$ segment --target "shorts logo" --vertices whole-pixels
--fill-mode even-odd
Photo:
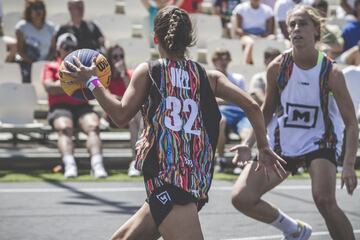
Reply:
[[[295,128],[303,128],[308,129],[313,128],[316,126],[318,111],[318,107],[316,106],[312,106],[296,104],[288,103],[286,105],[286,110],[287,116],[284,121],[284,127]]]
[[[156,195],[156,196],[160,202],[164,205],[168,203],[167,202],[171,201],[171,199],[167,191],[163,191],[165,192],[162,192]]]

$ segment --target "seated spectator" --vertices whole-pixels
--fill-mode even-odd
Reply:
[[[254,38],[258,37],[265,38],[274,38],[274,22],[273,13],[272,9],[268,6],[261,3],[260,4],[260,0],[250,0],[250,1],[238,4],[233,11],[233,14],[236,18],[234,27],[235,35],[238,36],[243,43],[244,47],[245,62],[248,64],[253,64],[252,55],[252,50],[254,42]]]
[[[340,61],[345,64],[349,65],[353,65],[357,66],[360,65],[360,40],[357,45],[351,48],[345,52],[340,56]]]
[[[257,73],[252,77],[250,82],[249,93],[260,106],[262,105],[265,99],[266,86],[267,82],[266,75],[266,71],[262,71],[264,72]],[[279,50],[274,48],[268,47],[264,52],[264,63],[266,67],[267,67],[274,58],[281,54]]]
[[[77,38],[78,42],[78,47],[79,49],[83,48],[87,48],[99,51],[106,54],[105,43],[105,39],[101,31],[97,25],[92,21],[88,21],[84,20],[84,8],[85,8],[83,0],[68,0],[68,9],[71,17],[70,22],[64,25],[60,26],[60,27],[56,35],[56,39],[57,37],[64,33],[72,33]]]
[[[48,118],[49,123],[58,134],[58,147],[61,154],[64,167],[64,174],[65,178],[73,178],[78,176],[77,166],[74,157],[74,144],[72,138],[74,134],[74,129],[79,127],[82,131],[88,135],[86,146],[91,157],[91,173],[96,178],[103,178],[108,177],[103,165],[102,147],[101,140],[99,136],[99,117],[93,110],[92,106],[86,101],[78,100],[65,94],[60,85],[59,74],[60,65],[65,56],[77,48],[77,41],[75,35],[68,33],[64,33],[58,37],[56,45],[58,56],[57,60],[46,64],[43,70],[42,79],[44,87],[48,94],[49,109]]]
[[[114,95],[120,99],[121,99],[130,81],[132,75],[132,71],[127,68],[125,61],[125,53],[123,48],[118,45],[114,45],[108,49],[107,58],[111,67],[112,76],[109,87],[109,91]],[[140,112],[128,123],[131,139],[131,147],[133,151],[133,156],[135,156],[135,145],[142,127],[141,115]],[[128,171],[128,176],[139,176],[140,172],[135,167],[135,161],[133,160],[130,164]],[[112,126],[116,125],[106,115],[106,118]]]
[[[234,9],[241,1],[242,0],[215,0],[214,4],[213,5],[213,13],[220,16],[223,30],[223,37],[230,38],[231,36],[230,30],[231,28],[231,19],[232,13]]]
[[[360,39],[360,0],[356,0],[354,4],[355,8],[354,14],[356,18],[356,20],[350,21],[345,25],[342,32],[342,36],[344,40],[344,45],[343,50],[344,52],[356,45]]]
[[[149,39],[150,44],[153,48],[153,34],[152,34],[154,31],[154,23],[155,17],[159,9],[160,9],[168,5],[173,4],[173,1],[171,0],[158,0],[154,1],[150,0],[141,0],[142,3],[148,12],[149,26],[149,32],[150,30]]]
[[[175,0],[175,5],[189,13],[197,13],[199,11],[199,7],[203,0]]]
[[[360,90],[359,92],[360,86],[360,63],[359,63],[355,66],[349,66],[344,69],[343,70],[344,78],[350,95],[354,106],[358,121],[360,122]]]
[[[53,60],[55,53],[55,41],[54,37],[55,33],[55,28],[53,25],[46,21],[46,9],[43,0],[26,0],[25,10],[23,15],[23,19],[18,22],[15,27],[16,33],[18,56],[16,60],[20,63],[23,80],[24,83],[31,83],[31,66],[33,62],[43,60]]]
[[[287,16],[287,12],[295,7],[295,5],[300,4],[305,4],[310,5],[312,2],[312,0],[277,0],[274,7],[274,12],[275,20],[278,24],[281,34],[278,34],[278,38],[283,38],[289,40],[289,36],[288,34],[286,22]]]
[[[219,134],[217,147],[218,153],[217,159],[216,161],[219,166],[219,171],[224,171],[224,165],[226,164],[226,160],[224,156],[224,150],[226,142],[227,136],[227,131],[232,131],[239,135],[241,139],[245,139],[248,135],[251,129],[251,125],[245,114],[243,110],[237,106],[231,103],[228,103],[221,99],[217,99],[222,117],[219,127]],[[212,57],[212,61],[215,69],[221,72],[234,84],[244,91],[245,91],[245,82],[243,76],[240,74],[227,72],[227,68],[231,60],[231,56],[229,51],[224,49],[217,49],[214,53]]]
[[[318,48],[319,49],[327,54],[330,58],[334,59],[341,54],[343,47],[344,41],[341,35],[341,31],[340,27],[336,25],[332,25],[328,24],[325,21],[324,25],[323,30],[321,34],[321,40],[319,41]],[[312,5],[315,9],[317,9],[323,18],[326,19],[328,14],[328,2],[324,0],[317,0],[319,1],[315,1]]]

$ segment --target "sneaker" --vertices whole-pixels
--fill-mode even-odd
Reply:
[[[65,167],[64,176],[66,178],[76,178],[78,175],[77,167],[76,165],[72,163],[67,163],[69,164],[65,164],[64,169]]]
[[[295,233],[284,235],[284,236],[283,240],[305,240],[309,239],[312,233],[312,227],[308,224],[299,220],[296,220],[298,224],[298,231]]]
[[[220,173],[226,172],[225,171],[226,160],[225,157],[217,157],[216,160],[216,164],[214,170],[215,172]]]
[[[235,167],[233,170],[233,174],[237,175],[241,175],[240,174],[242,171],[243,170],[239,167]]]
[[[95,177],[96,179],[101,178],[106,178],[108,175],[104,168],[103,164],[101,163],[103,162],[99,162],[95,164],[92,164],[92,166],[91,175]]]
[[[132,161],[131,162],[129,166],[128,172],[128,176],[133,177],[140,176],[141,174],[141,172],[135,168],[135,162],[134,160]]]

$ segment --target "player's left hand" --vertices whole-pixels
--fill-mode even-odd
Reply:
[[[286,161],[276,154],[273,150],[268,147],[264,147],[266,148],[259,149],[259,154],[257,168],[256,166],[255,171],[257,171],[264,167],[265,174],[268,179],[270,178],[268,172],[268,170],[273,171],[277,174],[279,178],[284,179],[287,175],[287,173],[281,164],[281,163],[286,164]]]
[[[352,195],[353,193],[353,192],[357,186],[357,178],[356,173],[353,167],[348,167],[344,166],[342,171],[341,178],[341,188],[343,188],[345,184],[348,194]]]
[[[75,78],[78,82],[83,83],[84,83],[92,76],[96,76],[96,67],[95,58],[94,58],[90,67],[87,67],[83,65],[80,61],[78,57],[75,56],[73,56],[75,65],[68,61],[65,61],[65,65],[68,70],[71,69],[71,71],[65,71],[65,73],[70,75]]]

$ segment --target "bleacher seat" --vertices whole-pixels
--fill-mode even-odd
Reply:
[[[0,132],[10,132],[14,133],[27,132],[37,132],[42,130],[43,124],[36,122],[34,118],[34,111],[36,104],[36,95],[34,87],[30,84],[14,83],[1,83],[0,86]]]
[[[15,26],[17,23],[17,22],[21,20],[22,16],[22,15],[21,11],[12,12],[6,11],[4,9],[3,23],[4,35],[8,36],[15,37]]]
[[[113,42],[119,39],[126,38],[131,38],[132,34],[132,24],[130,20],[131,19],[124,15],[120,15],[110,14],[108,15],[104,15],[94,18],[95,21],[108,41]]]
[[[2,3],[3,7],[3,11],[4,13],[13,12],[17,12],[22,13],[25,7],[25,0],[3,0]]]
[[[150,48],[148,43],[145,39],[141,38],[129,38],[127,39],[120,39],[116,41],[116,43],[123,47],[125,51],[125,57],[126,63],[128,68],[134,68],[140,63],[141,63],[150,59]]]
[[[60,26],[69,22],[70,18],[70,17],[69,13],[65,13],[59,12],[60,13],[51,14],[53,15],[48,15],[47,20],[52,23],[56,26]]]
[[[69,15],[67,4],[67,1],[51,0],[44,0],[46,8],[47,13],[47,17],[48,16],[61,13],[66,13]],[[85,10],[86,12],[86,9]]]
[[[143,5],[140,0],[124,0],[125,14],[126,16],[130,17],[131,20],[133,24],[142,24],[144,17],[148,16],[148,12]]]
[[[282,52],[287,49],[285,42],[281,41],[267,39],[261,38],[256,38],[254,42],[253,49],[253,61],[254,65],[261,66],[265,65],[264,64],[264,53],[265,49],[269,47],[279,49],[281,53]]]
[[[46,63],[48,63],[48,61],[39,61],[32,64],[32,71],[31,75],[32,85],[34,86],[36,93],[37,99],[37,103],[43,105],[47,104],[47,98],[48,96],[41,81],[41,77],[42,71]]]
[[[195,30],[197,37],[197,46],[200,48],[207,48],[206,44],[208,41],[220,39],[222,34],[222,29],[221,22],[219,16],[215,15],[199,14],[191,14],[191,17],[193,22],[195,26]]]
[[[0,66],[0,83],[11,82],[17,83],[21,83],[22,82],[22,78],[21,74],[20,65],[16,63],[1,63]]]
[[[116,0],[84,0],[85,8],[85,19],[91,20],[94,17],[102,15],[113,15],[115,14],[116,4]]]

